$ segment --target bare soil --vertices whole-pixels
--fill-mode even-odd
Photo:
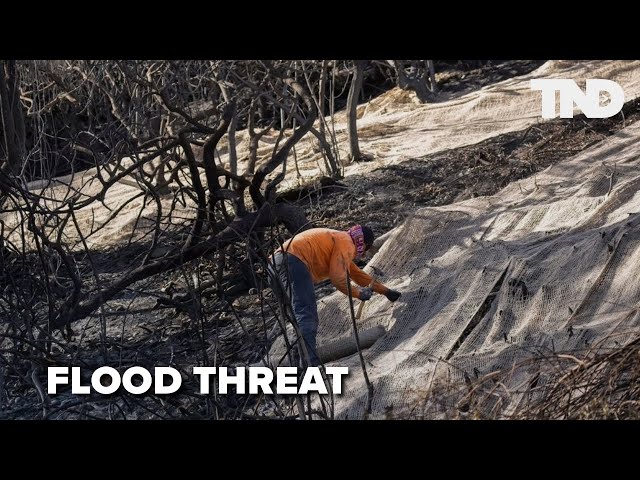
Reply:
[[[484,61],[473,60],[469,61],[459,61],[450,66],[445,62],[435,61],[435,66],[437,86],[440,92],[462,94],[517,76],[524,75],[541,66],[546,61],[540,60],[510,60]]]
[[[423,207],[444,205],[474,197],[493,195],[510,183],[531,176],[562,160],[575,155],[640,118],[640,101],[634,100],[626,104],[620,114],[608,119],[588,119],[582,115],[569,119],[560,119],[532,126],[525,130],[497,136],[477,144],[409,160],[399,164],[374,169],[368,174],[348,177],[337,182],[325,178],[313,185],[283,194],[283,199],[294,200],[305,207],[308,217],[317,224],[343,230],[356,223],[368,223],[377,235],[381,235],[399,224],[416,210]]]

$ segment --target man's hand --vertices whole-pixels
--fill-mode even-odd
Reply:
[[[372,289],[368,287],[365,287],[360,289],[360,293],[359,298],[361,301],[365,301],[370,299],[373,293]]]
[[[401,295],[401,293],[397,291],[393,290],[388,290],[386,294],[385,295],[391,302],[395,302]]]

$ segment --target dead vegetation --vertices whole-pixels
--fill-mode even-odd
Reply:
[[[229,127],[222,101],[206,126],[187,112],[176,111],[172,100],[154,98],[152,87],[141,99],[155,99],[157,109],[185,130],[182,136],[171,129],[152,147],[163,165],[186,172],[177,191],[161,192],[154,188],[153,179],[166,177],[155,164],[152,175],[142,171],[148,158],[138,155],[135,166],[126,168],[147,202],[162,203],[164,195],[174,195],[173,206],[181,201],[197,205],[197,218],[180,218],[170,229],[165,219],[131,227],[143,231],[145,242],[130,241],[114,249],[61,248],[30,219],[50,215],[52,211],[27,212],[22,232],[43,241],[39,255],[25,255],[25,248],[0,243],[3,299],[0,304],[7,327],[0,335],[0,418],[103,418],[118,419],[193,418],[204,419],[265,418],[293,418],[293,406],[283,398],[199,395],[190,370],[193,365],[246,365],[259,359],[280,330],[277,320],[282,308],[264,284],[265,253],[304,222],[297,217],[297,226],[287,229],[281,220],[301,206],[314,225],[346,228],[356,222],[369,222],[378,235],[390,230],[419,207],[441,205],[476,196],[493,194],[509,183],[531,175],[594,144],[638,118],[639,102],[628,102],[621,116],[605,120],[576,119],[543,123],[523,131],[496,137],[481,143],[376,169],[365,175],[343,179],[328,178],[300,190],[285,192],[276,200],[274,194],[279,179],[266,176],[282,164],[282,151],[294,143],[278,138],[266,167],[255,176],[242,177],[217,165],[214,157],[176,159],[164,153],[211,145],[220,129]],[[51,398],[42,391],[45,370],[48,365],[79,365],[89,370],[108,364],[115,367],[169,365],[183,372],[183,389],[176,395],[166,396],[122,394],[79,398],[68,393]],[[295,88],[271,101],[295,125],[295,114],[303,109],[309,119],[317,112]],[[14,207],[24,200],[38,206],[40,200],[6,177],[0,185],[12,192],[7,201]],[[458,91],[482,77],[482,70],[442,84],[442,90]],[[293,80],[278,70],[271,79],[283,91]],[[528,411],[532,418],[558,414],[537,404]],[[64,222],[54,221],[55,234],[77,221],[70,212]],[[147,86],[144,75],[123,70],[138,86]],[[629,357],[608,357],[609,365],[629,366]],[[274,219],[258,213],[280,206],[283,214]],[[552,401],[565,400],[568,389],[549,392]],[[585,377],[576,369],[569,381],[557,373],[566,386]],[[598,412],[593,401],[588,408],[570,398],[568,406]],[[116,182],[111,180],[130,176],[113,172],[104,191]],[[496,78],[507,78],[514,71],[496,69]],[[256,204],[244,205],[244,194],[247,188]],[[199,179],[198,169],[207,171],[207,189]],[[202,134],[191,144],[183,137],[197,131]],[[111,131],[105,138],[124,148]],[[105,154],[92,146],[91,159]],[[257,223],[266,228],[259,233],[250,228]],[[319,295],[334,289],[321,284]],[[223,243],[210,242],[222,233]],[[463,397],[468,391],[471,380],[463,386]],[[261,92],[257,85],[250,85],[249,91]],[[146,274],[131,274],[137,266]],[[482,411],[468,404],[467,412]],[[135,126],[133,109],[129,128]],[[605,392],[592,396],[605,400]],[[622,400],[616,411],[622,416]],[[243,220],[243,230],[234,220]],[[459,386],[448,386],[450,394]],[[590,374],[601,371],[594,365]]]
[[[544,420],[640,420],[640,339],[635,332],[629,332],[616,340],[609,338],[582,351],[540,354],[516,363],[509,368],[474,378],[473,374],[466,374],[464,384],[441,382],[433,384],[429,392],[419,392],[424,398],[403,418],[420,418]],[[605,341],[613,345],[602,348]],[[633,339],[621,346],[629,336]]]
[[[636,338],[626,345],[593,355],[587,355],[575,358],[568,356],[555,358],[558,365],[554,370],[545,372],[548,377],[546,385],[541,387],[531,386],[530,395],[535,399],[524,403],[516,409],[512,417],[524,419],[565,419],[640,420],[640,338]]]
[[[2,139],[0,165],[0,367],[2,378],[0,417],[19,418],[35,416],[28,406],[38,404],[38,418],[85,417],[131,418],[172,416],[178,409],[214,418],[230,418],[226,405],[216,405],[216,398],[199,398],[203,403],[193,407],[189,401],[194,392],[185,384],[181,400],[146,397],[90,398],[79,403],[62,394],[52,399],[41,389],[47,365],[78,365],[93,369],[102,364],[122,368],[135,362],[143,367],[161,362],[183,370],[182,358],[189,357],[189,365],[227,361],[217,348],[226,341],[213,340],[214,348],[208,351],[207,325],[218,325],[225,314],[240,323],[245,345],[252,346],[255,339],[243,324],[233,300],[253,288],[260,288],[267,256],[281,238],[283,225],[289,236],[310,226],[299,207],[274,202],[276,189],[284,175],[274,170],[284,169],[292,147],[310,130],[318,115],[317,102],[307,88],[293,77],[307,73],[302,65],[295,75],[286,62],[110,61],[26,62],[2,61]],[[254,171],[239,173],[235,164],[227,168],[216,161],[216,148],[223,135],[233,135],[232,126],[258,110],[258,99],[264,101],[262,120],[277,112],[283,116],[280,134],[270,153]],[[38,128],[49,129],[56,122],[48,116],[53,104],[83,116],[90,125],[75,126],[99,140],[100,148],[75,138],[35,135]],[[61,162],[74,171],[77,148],[94,163],[91,173],[73,173],[67,181],[50,184]],[[168,340],[167,325],[155,323],[172,317],[155,314],[159,308],[186,315],[194,329],[181,328],[173,340]],[[279,302],[262,302],[265,317],[289,318]],[[111,250],[95,240],[96,234],[119,239]],[[29,188],[26,182],[34,174],[42,178],[41,188]],[[193,102],[211,98],[215,101],[204,109],[192,109]],[[26,110],[18,92],[29,85]],[[166,274],[172,279],[161,288],[156,281]],[[39,170],[30,168],[27,158],[34,160]],[[295,117],[288,138],[283,134]],[[140,318],[140,332],[131,327]],[[64,103],[72,91],[73,103]],[[28,128],[16,121],[26,119]]]

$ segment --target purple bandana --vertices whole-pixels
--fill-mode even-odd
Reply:
[[[365,248],[364,236],[361,225],[355,225],[347,231],[350,235],[356,247],[357,253],[357,257],[361,257],[364,254]]]

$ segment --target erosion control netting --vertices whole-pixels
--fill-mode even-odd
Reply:
[[[398,229],[369,263],[385,271],[385,284],[402,292],[402,296],[394,305],[378,294],[367,305],[358,329],[383,326],[387,332],[363,353],[370,379],[374,386],[372,417],[404,416],[451,417],[459,405],[460,395],[436,398],[435,392],[443,385],[465,385],[493,371],[512,369],[493,394],[492,409],[504,415],[524,400],[517,386],[533,381],[538,369],[516,367],[525,359],[554,352],[580,351],[624,344],[638,331],[640,320],[640,282],[636,273],[640,260],[640,125],[633,124],[600,144],[535,176],[511,185],[495,196],[478,198],[447,206],[421,209]],[[368,395],[357,354],[329,363],[351,369],[342,394],[336,397],[335,412],[337,418],[363,418]],[[319,345],[328,344],[353,335],[347,298],[338,292],[319,301]],[[272,350],[282,348],[277,342]]]
[[[373,156],[373,161],[348,164],[345,168],[345,175],[360,174],[381,166],[398,163],[408,159],[477,143],[500,134],[522,130],[541,121],[541,92],[530,90],[530,80],[540,78],[556,78],[573,79],[584,89],[586,79],[608,79],[618,82],[625,92],[625,101],[632,100],[640,94],[640,61],[553,61],[547,62],[532,72],[493,84],[463,95],[441,94],[434,103],[419,104],[413,93],[396,88],[358,107],[357,123],[360,150]],[[312,136],[308,135],[297,147],[297,169],[289,168],[283,187],[294,187],[298,185],[297,172],[307,179],[322,173],[319,167],[323,162]],[[345,114],[337,114],[335,129],[342,159],[348,156],[348,142]],[[240,147],[249,143],[243,132],[238,139]],[[276,135],[264,138],[266,142],[275,142]],[[269,153],[265,146],[258,154]]]

